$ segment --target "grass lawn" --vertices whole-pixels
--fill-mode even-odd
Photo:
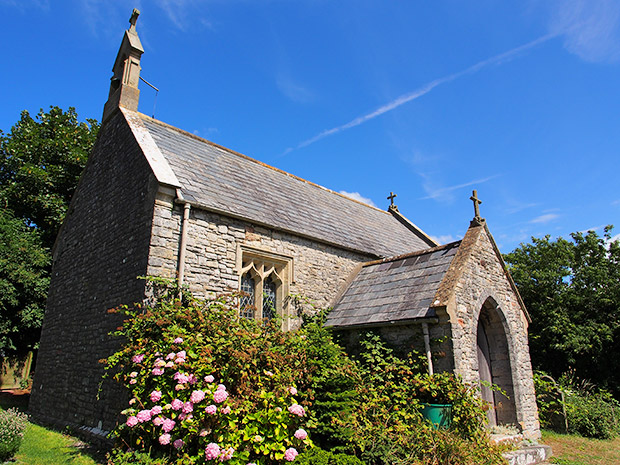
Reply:
[[[10,462],[16,465],[99,465],[106,462],[102,458],[98,461],[92,458],[93,451],[89,449],[87,444],[73,437],[31,423],[27,428],[20,449],[15,457],[15,462]],[[13,408],[23,411],[27,411],[29,394],[22,392],[16,393],[3,391],[0,395],[0,408],[4,409]]]
[[[560,434],[549,431],[543,431],[542,439],[542,443],[551,446],[554,454],[549,463],[565,465],[620,465],[620,438],[617,437],[610,440],[589,439],[574,435],[570,435]]]
[[[27,428],[25,436],[19,451],[15,457],[17,465],[96,465],[102,463],[96,461],[84,450],[86,444],[70,436],[53,431],[31,423]]]

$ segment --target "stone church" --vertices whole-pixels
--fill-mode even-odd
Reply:
[[[136,276],[153,275],[177,279],[197,295],[243,290],[245,294],[239,313],[246,318],[283,317],[285,329],[293,329],[299,322],[299,309],[290,295],[302,295],[320,307],[334,306],[326,322],[353,344],[360,333],[372,327],[397,347],[414,347],[427,354],[428,372],[450,370],[462,375],[465,381],[478,385],[481,380],[497,384],[506,395],[486,389],[482,382],[482,396],[494,406],[487,417],[491,425],[512,424],[521,429],[525,437],[534,438],[540,436],[527,337],[529,316],[486,224],[477,211],[479,202],[474,192],[475,216],[461,241],[440,246],[399,212],[393,201],[387,211],[377,209],[137,112],[142,46],[136,31],[136,10],[116,58],[99,136],[83,173],[55,245],[52,277],[30,405],[33,417],[48,424],[69,425],[100,436],[114,427],[123,393],[105,383],[100,391],[102,366],[98,361],[115,351],[118,343],[107,335],[119,325],[119,316],[106,313],[111,307],[141,301],[145,296],[145,282]],[[247,183],[246,179],[260,179],[260,183]]]

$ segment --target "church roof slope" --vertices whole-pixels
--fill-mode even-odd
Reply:
[[[405,225],[390,213],[364,204],[230,150],[138,113],[134,113],[148,132],[178,179],[183,197],[199,207],[248,220],[254,223],[286,231],[378,257],[385,257],[423,249],[435,244],[422,231],[411,225]],[[131,124],[136,124],[135,118],[129,118]]]
[[[435,310],[431,307],[434,297],[460,246],[461,241],[397,257],[365,263],[327,317],[326,325],[334,327],[372,326],[409,321],[422,318],[436,318]]]

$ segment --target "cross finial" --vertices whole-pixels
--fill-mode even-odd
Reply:
[[[386,198],[389,199],[391,202],[391,204],[389,205],[393,206],[394,204],[394,198],[398,196],[392,192],[390,192],[390,195]]]
[[[470,198],[470,200],[472,200],[474,204],[474,213],[475,211],[474,221],[479,221],[483,218],[480,217],[479,205],[483,202],[477,198],[477,190],[473,190],[473,194]]]
[[[390,195],[386,198],[390,200],[390,205],[388,209],[388,211],[394,211],[398,212],[398,208],[394,203],[394,198],[398,196],[392,192],[390,192]]]
[[[139,15],[140,15],[140,11],[139,10],[134,8],[130,19],[129,21],[131,25],[130,28],[131,30],[135,29],[137,20]]]

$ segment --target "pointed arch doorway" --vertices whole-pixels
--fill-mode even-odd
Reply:
[[[478,370],[482,397],[491,407],[487,412],[488,426],[505,425],[512,424],[517,425],[517,420],[510,350],[500,311],[494,301],[490,298],[485,301],[481,309],[477,326],[477,348]],[[491,384],[500,389],[490,389]]]

